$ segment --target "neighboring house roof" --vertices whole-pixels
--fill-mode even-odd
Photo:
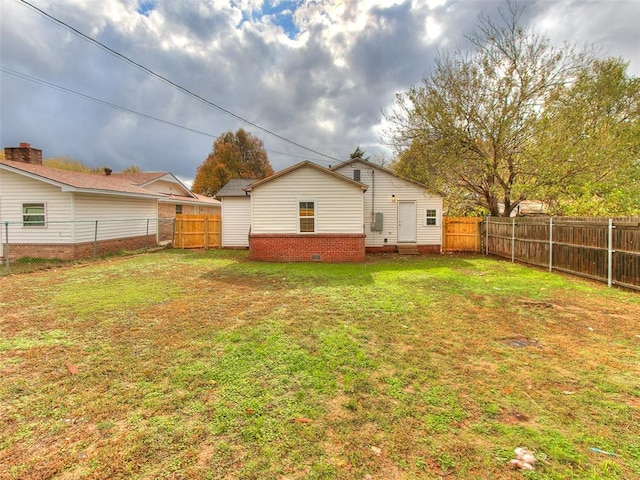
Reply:
[[[257,179],[231,179],[217,192],[215,196],[216,198],[229,197],[243,197],[247,196],[247,192],[245,188],[255,182],[260,181]]]
[[[337,165],[330,167],[330,170],[336,170],[343,167],[348,166],[354,163],[361,163],[370,168],[385,172],[395,177],[400,179],[411,183],[423,188],[436,195],[444,197],[442,193],[438,192],[434,192],[430,190],[427,186],[419,182],[405,177],[398,174],[393,170],[374,163],[368,161],[363,159],[355,158],[343,162]]]
[[[4,160],[0,160],[0,169],[14,172],[60,187],[63,191],[120,195],[146,197],[159,199],[163,201],[181,202],[199,204],[219,205],[218,200],[194,194],[187,189],[177,178],[168,172],[154,173],[116,173],[108,175],[104,174],[77,172],[60,169],[34,164]],[[184,195],[165,194],[146,187],[154,182],[163,179],[177,182],[183,191]]]
[[[0,163],[0,167],[12,172],[25,174],[30,177],[36,179],[59,186],[65,191],[116,193],[154,197],[159,196],[156,193],[134,184],[130,180],[116,176],[77,172],[59,169],[39,165],[3,160]]]
[[[304,161],[280,171],[264,179],[255,182],[245,187],[245,191],[249,192],[254,188],[279,178],[301,168],[310,167],[329,175],[333,176],[341,180],[355,185],[359,187],[364,191],[367,191],[368,187],[366,184],[356,181],[338,173],[309,161]]]

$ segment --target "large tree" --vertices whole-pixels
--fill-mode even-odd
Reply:
[[[409,175],[449,195],[449,200],[460,205],[470,202],[486,209],[493,215],[509,215],[521,200],[536,198],[541,187],[549,184],[549,169],[545,168],[545,161],[531,151],[541,127],[541,115],[549,99],[565,84],[573,80],[590,61],[589,54],[567,47],[557,48],[547,39],[520,25],[524,6],[508,1],[506,11],[501,10],[499,22],[480,16],[475,33],[469,37],[472,48],[469,52],[444,53],[437,56],[433,72],[424,78],[421,85],[411,87],[408,92],[397,95],[395,107],[386,117],[392,127],[387,136],[398,157],[396,167],[402,174]],[[557,171],[562,169],[563,158],[555,158]]]
[[[627,65],[620,59],[610,58],[596,61],[581,71],[573,82],[560,88],[549,100],[545,106],[539,135],[536,139],[535,151],[541,164],[548,168],[544,176],[551,180],[538,195],[548,202],[553,213],[573,215],[630,215],[640,213],[640,79],[629,76],[626,72]]]
[[[264,178],[274,173],[263,144],[261,140],[241,128],[236,132],[227,132],[221,135],[214,141],[212,150],[201,166],[198,167],[192,189],[196,193],[212,196],[228,181],[233,178],[259,179]]]

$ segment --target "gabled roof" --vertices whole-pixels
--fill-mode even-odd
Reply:
[[[245,187],[245,191],[249,192],[256,187],[264,184],[302,168],[306,167],[310,167],[341,180],[359,187],[364,191],[368,189],[367,185],[349,178],[326,168],[309,161],[304,161],[280,171],[264,179],[255,182]]]
[[[139,186],[155,190],[152,185],[157,182],[163,181],[175,184],[181,189],[186,196],[195,199],[196,195],[192,192],[176,177],[171,172],[120,172],[118,173],[112,173],[111,176],[121,177],[129,180],[133,183]]]
[[[61,187],[63,191],[69,191],[122,194],[137,196],[158,197],[156,193],[135,184],[129,179],[118,176],[89,173],[77,172],[53,168],[40,165],[3,160],[0,163],[0,168],[17,173],[21,173],[38,180]]]
[[[216,198],[229,197],[243,197],[247,196],[247,192],[245,188],[253,183],[258,181],[258,179],[232,179],[227,182],[215,195]]]
[[[141,172],[104,174],[77,172],[53,168],[41,165],[12,161],[0,160],[0,170],[12,171],[43,182],[60,187],[62,191],[101,194],[155,198],[165,202],[219,205],[217,200],[192,193],[172,174],[167,172]],[[155,191],[147,186],[158,180],[168,180],[178,184],[185,195],[167,194]]]
[[[333,171],[348,166],[354,163],[362,163],[368,168],[376,169],[383,172],[387,173],[397,178],[408,182],[414,184],[427,190],[432,193],[438,195],[445,196],[438,192],[433,192],[425,185],[421,183],[416,181],[397,174],[395,171],[377,164],[368,161],[363,159],[355,158],[356,159],[351,159],[329,168]]]

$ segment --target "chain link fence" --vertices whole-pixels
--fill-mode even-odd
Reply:
[[[152,248],[168,246],[173,242],[175,223],[174,218],[132,218],[130,219],[107,219],[64,221],[0,222],[0,274],[24,272],[90,259],[94,259],[113,254],[146,251]]]

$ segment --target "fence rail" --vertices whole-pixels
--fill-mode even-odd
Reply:
[[[53,264],[97,257],[121,251],[145,250],[160,244],[169,244],[173,241],[174,218],[129,218],[127,219],[106,219],[63,221],[39,221],[36,225],[23,222],[0,222],[0,261],[4,266],[4,274],[13,271],[26,271]]]
[[[619,286],[640,290],[640,217],[599,218],[591,217],[548,217],[540,218],[518,217],[514,218],[496,217],[486,217],[484,224],[484,243],[486,253],[507,258],[512,260],[573,274]]]

